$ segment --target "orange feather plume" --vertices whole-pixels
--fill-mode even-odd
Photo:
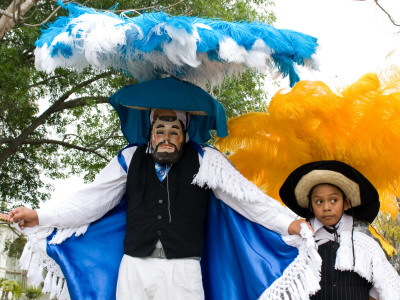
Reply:
[[[377,189],[380,195],[381,209],[395,217],[398,212],[396,197],[400,194],[400,70],[396,66],[381,74],[366,74],[353,84],[335,94],[325,83],[318,81],[299,81],[288,94],[280,91],[273,98],[266,112],[250,113],[228,120],[229,137],[217,140],[216,146],[222,151],[231,153],[229,158],[242,174],[252,181],[270,196],[279,199],[279,188],[290,173],[302,164],[313,161],[335,159],[352,165],[367,177]]]

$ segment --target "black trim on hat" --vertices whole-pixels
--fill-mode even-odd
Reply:
[[[351,215],[360,220],[372,223],[379,211],[380,204],[378,192],[368,179],[363,176],[362,174],[352,167],[342,162],[333,160],[327,160],[308,163],[301,166],[292,172],[285,181],[280,189],[279,194],[282,201],[293,211],[300,216],[305,218],[309,217],[309,210],[308,205],[299,205],[295,192],[297,186],[304,176],[315,170],[325,170],[331,172],[324,172],[328,174],[333,174],[332,171],[336,173],[345,179],[339,183],[335,183],[329,182],[329,179],[321,179],[321,182],[312,181],[314,185],[309,187],[306,184],[300,194],[304,193],[308,194],[313,186],[324,183],[332,184],[337,186],[344,191],[352,189],[352,195],[359,195],[360,199],[351,199],[353,207],[346,211],[347,214]],[[355,190],[358,185],[359,192]]]

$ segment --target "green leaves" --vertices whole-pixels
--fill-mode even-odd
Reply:
[[[52,74],[37,71],[34,66],[34,42],[40,35],[40,28],[16,25],[0,42],[0,199],[2,205],[8,209],[21,204],[36,207],[42,202],[47,200],[51,192],[51,186],[45,183],[45,178],[65,178],[73,174],[82,175],[89,182],[126,143],[122,136],[118,117],[107,103],[107,97],[126,84],[136,84],[134,79],[112,71],[95,72],[89,68],[80,73],[57,68]],[[215,18],[231,21],[250,20],[273,21],[273,16],[265,9],[272,3],[259,0],[219,1],[194,0],[184,1],[123,1],[119,2],[116,10],[138,9],[131,16],[146,11],[163,10],[172,15],[186,15]],[[229,118],[249,111],[263,110],[262,103],[266,95],[262,87],[263,76],[247,72],[240,77],[227,79],[221,88],[212,91],[213,96],[224,104]],[[41,1],[24,15],[24,23],[35,24],[43,22],[56,8],[55,1]],[[100,9],[110,9],[116,1],[107,0],[101,1],[93,0],[85,5]],[[55,16],[66,15],[65,11],[59,10]],[[0,9],[6,8],[0,3]],[[56,20],[54,15],[50,21]]]

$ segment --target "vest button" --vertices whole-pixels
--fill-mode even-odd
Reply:
[[[159,236],[161,235],[161,231],[159,229],[157,232],[158,237]]]
[[[163,200],[161,199],[158,201],[161,205],[163,202]]]
[[[158,219],[160,220],[162,217],[161,215],[158,215],[157,218]]]

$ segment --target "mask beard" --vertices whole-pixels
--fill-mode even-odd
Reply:
[[[158,152],[158,150],[159,146],[163,144],[165,142],[161,142],[154,148],[152,148],[152,156],[155,161],[160,164],[170,164],[177,163],[180,159],[182,155],[182,151],[183,147],[182,146],[179,152],[176,146],[172,144],[174,148],[174,152]]]

